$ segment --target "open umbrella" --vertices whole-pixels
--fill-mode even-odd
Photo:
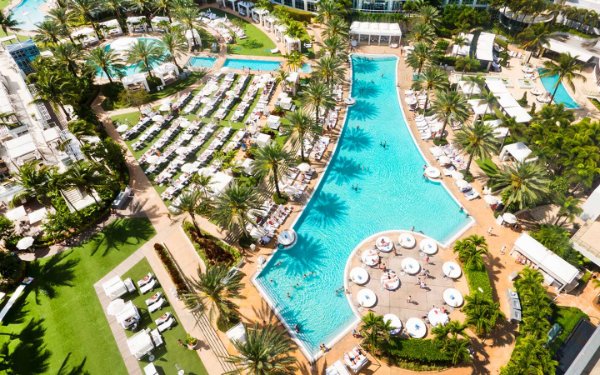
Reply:
[[[517,223],[517,218],[514,214],[510,213],[504,213],[502,218],[503,218],[504,221],[509,224],[513,224]]]
[[[308,172],[311,168],[309,164],[307,163],[302,163],[298,165],[297,168],[300,172],[304,173]]]
[[[116,130],[118,133],[122,133],[128,130],[128,126],[124,124],[121,125],[116,128]]]
[[[125,305],[125,301],[123,299],[119,298],[110,302],[107,308],[107,314],[112,315],[110,316],[115,316],[120,313],[123,309]]]
[[[19,240],[16,246],[19,250],[25,250],[29,248],[33,245],[34,241],[34,238],[29,236],[25,237],[24,237]]]
[[[191,173],[195,172],[198,168],[191,163],[186,163],[181,167],[181,171],[185,173]]]

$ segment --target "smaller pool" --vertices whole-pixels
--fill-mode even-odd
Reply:
[[[194,56],[189,59],[189,60],[187,64],[188,66],[196,68],[211,68],[214,66],[216,59],[215,57],[198,56]]]
[[[42,22],[47,14],[45,10],[46,0],[22,0],[18,5],[10,10],[15,20],[19,22],[18,28],[29,31],[37,29],[36,24]]]
[[[563,84],[558,82],[558,75],[543,77],[542,76],[544,69],[539,68],[538,72],[543,85],[546,91],[552,95],[555,89],[557,84],[558,84],[554,98],[554,102],[558,104],[563,104],[566,108],[571,109],[575,109],[580,108],[578,104],[569,94]]]
[[[121,37],[104,46],[105,51],[113,50],[123,61],[127,61],[128,50],[139,40],[145,41],[152,44],[156,44],[164,50],[164,54],[156,60],[150,61],[150,64],[153,68],[159,65],[169,57],[168,52],[164,48],[164,44],[159,39],[155,38],[137,37],[138,38],[130,37]],[[122,70],[123,76],[128,76],[139,73],[143,71],[141,62],[133,64],[126,64]],[[99,69],[96,75],[99,77],[106,78],[105,73]]]
[[[274,71],[278,70],[282,67],[283,63],[279,61],[267,60],[257,60],[245,59],[227,58],[223,66],[228,68],[235,69],[249,69],[253,71]],[[310,64],[305,63],[300,70],[301,72],[306,73],[310,73],[312,70]]]

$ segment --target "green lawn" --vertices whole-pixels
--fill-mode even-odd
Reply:
[[[179,339],[185,341],[187,335],[184,329],[179,323],[168,330],[162,333],[165,344],[153,351],[155,357],[154,363],[161,374],[177,374],[177,368],[185,370],[185,374],[197,374],[195,375],[208,374],[197,353],[179,345],[177,341]],[[139,309],[142,317],[142,323],[140,328],[147,328],[154,329],[158,326],[153,322],[159,317],[166,312],[170,312],[175,316],[177,321],[179,321],[171,306],[167,306],[157,312],[150,314],[147,309],[145,302],[152,294],[160,291],[165,295],[165,291],[160,287],[145,295],[137,295],[131,299]],[[149,263],[144,259],[126,273],[125,277],[131,277],[135,282],[152,270]],[[149,363],[146,357],[138,363],[142,368]],[[131,331],[127,331],[129,336],[133,333]]]
[[[555,353],[565,341],[574,329],[580,319],[590,319],[587,315],[577,307],[555,306],[552,324],[557,323],[562,327],[562,330],[558,337],[550,344],[550,349]]]
[[[243,39],[236,39],[236,43],[228,45],[228,53],[232,54],[243,55],[266,56],[280,56],[280,54],[273,54],[269,51],[277,47],[271,38],[253,24],[246,21],[246,20],[231,14],[227,13],[227,17],[231,20],[238,20],[246,34],[247,38]],[[212,12],[220,16],[222,16],[226,13],[218,9],[210,8]]]
[[[106,374],[108,369],[111,374],[127,374],[126,370],[105,316],[92,285],[125,259],[156,233],[148,219],[119,219],[94,236],[87,243],[57,255],[34,262],[29,265],[28,275],[36,279],[26,290],[27,294],[13,309],[5,321],[6,325],[0,326],[0,346],[7,355],[0,366],[5,365],[16,374],[78,374],[82,373],[97,374]]]
[[[131,126],[132,126],[138,123],[140,118],[140,112],[136,110],[135,111],[123,114],[112,116],[111,118],[113,122],[118,122],[127,124]]]

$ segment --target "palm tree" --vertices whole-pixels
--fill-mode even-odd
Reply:
[[[304,58],[302,54],[298,51],[294,51],[289,54],[284,56],[286,60],[286,64],[287,68],[291,71],[297,71],[302,67],[304,62]]]
[[[172,0],[155,0],[153,3],[155,9],[160,13],[166,15],[169,20],[169,24],[173,22],[171,13],[171,9],[172,9],[174,4]]]
[[[34,101],[38,102],[42,102],[46,101],[51,103],[56,107],[60,108],[62,112],[66,117],[68,122],[71,118],[69,113],[64,106],[63,101],[74,99],[73,94],[73,83],[71,80],[67,79],[59,74],[37,74],[35,84],[36,88]]]
[[[558,63],[549,60],[544,62],[544,70],[541,75],[543,77],[559,76],[551,96],[551,100],[553,101],[558,88],[561,82],[566,82],[573,91],[576,91],[575,86],[573,81],[576,79],[580,79],[584,82],[586,82],[586,77],[580,73],[583,67],[578,63],[577,58],[568,53],[562,53],[558,59]]]
[[[247,185],[243,185],[235,182],[216,198],[215,208],[213,212],[213,219],[222,227],[233,233],[241,231],[247,238],[249,234],[247,228],[247,224],[255,224],[256,211],[260,208],[260,200],[257,192],[255,188]]]
[[[469,97],[472,95],[475,88],[479,88],[482,92],[485,82],[485,78],[482,74],[478,74],[476,75],[469,75],[463,78],[464,81],[470,83],[471,87],[471,89],[469,93],[468,92]]]
[[[174,63],[177,68],[181,71],[181,69],[177,62],[177,56],[187,51],[187,47],[186,40],[180,32],[176,31],[168,31],[163,34],[162,41],[166,49],[170,55],[169,59]]]
[[[286,132],[290,134],[293,143],[300,146],[301,156],[303,162],[305,159],[305,141],[313,138],[313,137],[321,132],[322,127],[318,126],[312,117],[303,109],[297,109],[296,111],[288,113],[286,117],[288,123],[284,125]]]
[[[463,126],[460,130],[456,132],[454,141],[456,145],[469,155],[468,163],[465,170],[466,174],[470,174],[470,166],[473,159],[474,158],[480,159],[487,158],[495,151],[496,151],[499,143],[494,133],[494,129],[490,126],[479,122],[477,122],[469,126]]]
[[[34,199],[41,204],[45,206],[52,206],[51,198],[52,194],[50,183],[50,175],[52,171],[52,168],[42,164],[40,166],[39,162],[34,160],[26,162],[21,166],[19,167],[17,172],[14,176],[15,182],[24,189],[20,191],[13,197],[12,202],[13,205],[20,205],[22,200],[27,199]]]
[[[483,254],[484,255],[488,253],[488,246],[483,236],[476,235],[472,235],[464,239],[456,241],[453,250],[457,254],[459,259],[467,268],[475,270],[480,270],[484,268]]]
[[[264,375],[278,374],[279,375],[291,375],[296,373],[297,369],[297,359],[291,354],[292,348],[292,341],[284,332],[274,325],[260,326],[256,324],[251,328],[246,330],[246,341],[233,341],[234,346],[239,354],[228,356],[225,360],[229,363],[235,365],[237,369],[227,374],[241,374]]]
[[[390,321],[384,321],[382,315],[377,315],[370,311],[362,317],[362,323],[360,329],[360,333],[363,339],[362,343],[371,353],[375,353],[381,350],[381,347],[389,341],[390,337]]]
[[[75,136],[81,145],[83,145],[81,138],[85,136],[98,136],[94,124],[85,120],[81,119],[70,121],[67,125],[69,132]]]
[[[103,71],[109,80],[110,83],[113,83],[112,77],[114,72],[118,73],[123,67],[118,56],[112,50],[101,47],[96,47],[88,52],[86,61],[88,65],[92,66],[94,69]]]
[[[293,161],[293,156],[279,144],[274,142],[256,150],[253,167],[256,174],[261,177],[265,177],[269,176],[273,182],[275,187],[276,193],[279,198],[283,198],[280,190],[279,183],[280,179],[288,173]]]
[[[549,28],[545,23],[537,24],[530,26],[530,32],[524,31],[522,34],[526,33],[527,35],[526,40],[523,41],[522,48],[526,49],[533,48],[536,53],[538,57],[542,55],[545,48],[547,47],[551,33],[552,33]],[[528,64],[533,53],[528,56],[527,62]]]
[[[443,125],[439,136],[439,140],[444,137],[445,130],[448,123],[455,122],[465,122],[469,117],[469,107],[467,101],[460,93],[453,91],[445,90],[445,91],[436,91],[436,99],[433,104],[432,107],[433,112],[438,116],[438,118],[443,120]]]
[[[347,56],[346,51],[347,42],[340,37],[336,35],[332,36],[323,40],[323,45],[322,47],[324,51],[330,55],[339,57],[340,59],[345,60]]]
[[[336,56],[330,55],[326,55],[321,57],[318,61],[316,69],[316,75],[325,80],[325,82],[332,90],[334,86],[343,82],[346,74],[346,69],[343,62]]]
[[[202,273],[200,269],[198,271],[198,279],[191,282],[194,292],[183,296],[193,312],[201,313],[208,312],[209,319],[212,320],[218,315],[219,319],[229,320],[237,315],[238,307],[232,300],[240,297],[240,293],[243,287],[241,280],[243,275],[239,272],[232,274],[229,273],[229,267],[222,265],[211,265],[207,267],[206,272]]]
[[[59,37],[64,34],[64,30],[62,26],[57,22],[51,19],[47,19],[42,22],[37,24],[36,25],[36,35],[34,36],[34,40],[39,43],[44,44],[59,44]]]
[[[78,69],[77,62],[75,62],[81,58],[81,47],[75,44],[71,43],[60,43],[52,49],[54,57],[61,63],[67,66],[68,70],[76,77],[78,77]]]
[[[304,91],[303,102],[315,111],[315,120],[319,125],[320,121],[320,110],[322,109],[328,110],[334,108],[335,102],[332,92],[328,86],[324,83],[316,80],[311,80]]]
[[[122,30],[126,35],[127,31],[127,24],[125,20],[124,14],[123,12],[126,7],[125,0],[108,0],[104,1],[102,7],[106,10],[115,15],[118,23]]]
[[[326,0],[317,2],[317,18],[318,22],[322,24],[327,25],[331,19],[338,16],[343,13],[343,9],[341,5],[338,1],[334,0]]]
[[[129,6],[136,10],[144,16],[146,23],[148,27],[152,27],[151,21],[152,15],[151,8],[153,5],[150,0],[128,0],[128,6]]]
[[[478,336],[484,336],[488,334],[496,327],[499,318],[503,317],[499,304],[482,293],[474,290],[471,295],[465,297],[466,303],[462,310],[467,315],[466,324],[473,326]]]
[[[488,90],[482,92],[482,94],[479,99],[480,104],[485,102],[486,106],[484,114],[491,113],[492,111],[492,107],[496,104],[498,100],[494,93]],[[480,117],[483,118],[483,116]]]
[[[92,197],[97,205],[99,203],[96,197],[96,187],[107,186],[107,176],[101,173],[97,166],[85,161],[81,161],[70,167],[64,175],[64,182],[67,187],[75,188],[84,192]]]
[[[214,192],[211,186],[213,182],[212,180],[212,176],[203,174],[194,174],[191,180],[193,189],[198,191],[204,199],[208,199],[212,196]]]
[[[431,61],[432,55],[431,49],[427,43],[419,42],[414,44],[414,49],[407,55],[406,61],[410,67],[417,71],[417,75],[420,75],[421,71],[427,62]]]
[[[495,193],[500,192],[505,205],[504,210],[514,205],[519,209],[530,207],[543,199],[549,192],[549,185],[550,181],[547,171],[543,165],[537,162],[515,162],[517,163],[502,166],[496,175],[491,176],[488,185]]]
[[[175,18],[179,20],[185,28],[187,30],[191,33],[191,35],[193,46],[192,46],[195,50],[199,45],[201,48],[202,41],[196,39],[200,39],[197,33],[196,28],[198,24],[197,20],[199,16],[198,8],[193,7],[185,7],[176,9]]]
[[[559,209],[554,225],[563,225],[568,221],[573,222],[575,218],[581,214],[583,210],[580,206],[581,200],[572,196],[565,196],[563,195],[558,198],[556,203],[559,205]],[[560,222],[561,218],[564,219]]]
[[[128,62],[131,63],[142,62],[142,69],[148,73],[150,77],[153,77],[152,72],[152,64],[163,56],[164,52],[163,48],[159,44],[154,42],[150,40],[142,39],[138,39],[128,52]]]
[[[181,194],[173,204],[173,207],[182,212],[189,214],[193,225],[197,233],[200,234],[202,233],[200,228],[196,220],[196,215],[201,214],[201,212],[206,212],[210,211],[208,207],[210,204],[209,200],[203,199],[200,192],[196,190],[191,190],[185,192]]]
[[[73,12],[67,7],[62,7],[60,6],[49,10],[48,15],[49,19],[53,21],[60,26],[61,30],[61,36],[65,36],[68,37],[71,43],[75,43],[71,35],[71,24],[75,21]]]
[[[282,85],[282,89],[285,91],[287,88],[287,80],[289,76],[289,73],[285,70],[281,68],[276,71],[275,75],[275,79],[277,83]]]
[[[418,76],[414,84],[419,90],[422,89],[426,90],[426,99],[424,107],[424,112],[428,107],[431,90],[440,90],[448,87],[448,81],[446,73],[440,69],[432,66],[425,69],[422,74]]]
[[[419,23],[429,25],[435,30],[440,24],[441,19],[439,10],[435,7],[430,5],[424,5],[419,10],[418,19]]]
[[[9,30],[15,32],[20,30],[21,29],[17,26],[19,25],[19,21],[15,20],[12,13],[5,14],[4,12],[0,12],[0,29],[7,35]]]
[[[99,32],[97,23],[95,22],[94,15],[98,9],[99,5],[97,0],[71,0],[71,4],[76,15],[85,21],[90,23],[95,32],[98,39],[101,39],[101,36]]]
[[[459,51],[462,46],[468,45],[468,40],[461,34],[457,34],[452,37],[452,44],[453,46],[457,46],[457,52]],[[456,55],[456,53],[453,54]]]
[[[332,38],[332,37],[336,36],[343,40],[347,41],[349,33],[349,27],[347,22],[342,18],[338,16],[334,16],[336,17],[331,18],[327,24],[326,23],[326,28],[322,34],[324,39]]]
[[[416,44],[422,42],[431,45],[433,42],[436,36],[433,26],[426,24],[419,23],[414,26],[409,37],[410,41]]]
[[[461,79],[465,72],[474,70],[481,66],[481,62],[475,58],[474,58],[468,56],[464,57],[460,57],[456,59],[455,68],[457,70],[461,70],[462,72]]]

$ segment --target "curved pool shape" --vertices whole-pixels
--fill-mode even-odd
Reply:
[[[545,70],[540,68],[538,72],[540,75],[540,79],[546,91],[551,95],[553,93],[557,83],[558,83],[558,86],[554,99],[555,104],[563,104],[566,108],[571,109],[575,109],[580,108],[578,104],[569,94],[563,84],[558,82],[558,75],[551,76],[547,77],[542,77],[541,75]]]
[[[46,3],[46,0],[22,0],[18,5],[10,10],[15,20],[19,22],[18,27],[23,30],[37,30],[36,24],[42,22],[47,14],[43,9]]]
[[[370,57],[354,55],[352,59],[352,95],[357,103],[349,109],[341,139],[319,186],[294,226],[298,236],[297,244],[289,249],[277,251],[254,281],[269,302],[279,313],[289,327],[299,326],[301,331],[298,337],[307,356],[317,355],[321,343],[331,344],[357,319],[343,292],[344,270],[349,254],[364,239],[378,232],[413,228],[443,243],[449,241],[473,221],[460,213],[460,205],[439,182],[433,182],[423,177],[424,160],[411,135],[398,102],[396,79],[397,57]]]
[[[159,45],[164,47],[163,43],[158,39],[154,38],[140,37],[121,37],[110,43],[105,45],[104,48],[106,50],[111,50],[111,44],[116,42],[119,43],[124,41],[133,40],[143,40],[147,41],[151,43],[155,43]],[[142,72],[141,66],[141,62],[134,64],[126,65],[122,72],[124,76],[129,76],[138,73]],[[153,67],[160,65],[169,55],[165,50],[164,54],[160,58],[150,62]],[[101,70],[99,69],[96,74],[97,78],[98,77],[106,78],[106,74]],[[125,56],[127,48],[122,49],[120,48],[116,51],[122,51]],[[126,43],[120,43],[124,45],[128,43]]]
[[[265,60],[239,59],[235,58],[227,58],[224,63],[223,67],[242,70],[243,69],[249,69],[252,71],[275,71],[280,69],[283,66],[281,61]],[[305,63],[300,70],[303,73],[309,73],[313,71],[309,63]]]
[[[211,68],[214,66],[216,59],[215,57],[197,56],[192,56],[188,61],[187,65],[194,68]]]

